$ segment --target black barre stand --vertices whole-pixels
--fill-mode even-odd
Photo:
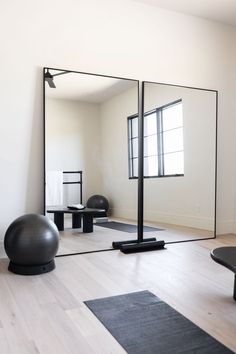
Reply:
[[[135,240],[120,241],[111,243],[114,249],[120,249],[120,251],[126,254],[133,253],[149,251],[164,249],[165,243],[163,240],[157,242],[156,238],[151,238],[143,239],[143,218],[144,196],[144,188],[143,184],[144,176],[144,82],[142,82],[142,88],[139,87],[139,106],[138,129],[138,226],[137,239]]]

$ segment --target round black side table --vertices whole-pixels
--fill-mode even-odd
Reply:
[[[234,272],[234,290],[233,297],[236,302],[236,246],[226,246],[228,247],[223,247],[217,248],[211,251],[211,256],[213,260],[229,269]]]

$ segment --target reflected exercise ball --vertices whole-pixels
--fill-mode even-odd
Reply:
[[[90,208],[99,209],[103,209],[107,212],[109,208],[109,204],[108,199],[101,195],[94,195],[90,197],[87,202],[87,207]]]
[[[47,217],[43,215],[33,214],[27,214],[18,218],[10,224],[5,234],[4,245],[6,253],[10,260],[8,270],[16,274],[29,275],[34,275],[49,272],[55,268],[54,258],[57,252],[59,244],[59,233],[55,224]]]

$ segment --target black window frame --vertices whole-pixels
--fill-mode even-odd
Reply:
[[[182,99],[178,99],[167,104],[147,112],[144,113],[144,118],[151,114],[156,113],[157,125],[157,137],[158,135],[162,138],[156,140],[158,145],[157,150],[158,152],[156,156],[158,160],[158,175],[144,176],[142,177],[146,178],[156,178],[179,177],[183,177],[185,173],[177,174],[164,174],[164,158],[163,147],[163,110],[169,107],[169,106],[173,106],[180,103],[182,104]],[[132,149],[133,145],[130,141],[139,137],[132,137],[132,119],[138,119],[138,114],[136,114],[131,116],[127,117],[128,144],[128,163],[129,179],[138,179],[138,176],[133,176],[134,169],[134,165],[133,163],[134,159],[138,159],[138,157],[134,157]],[[144,139],[151,135],[144,135]],[[144,160],[147,156],[144,156]],[[183,151],[184,153],[184,148]]]
[[[129,116],[127,119],[127,128],[128,146],[128,163],[129,179],[136,179],[139,177],[137,176],[133,176],[134,166],[134,159],[137,159],[137,163],[138,161],[138,153],[136,158],[135,156],[134,158],[132,149],[133,148],[133,144],[131,144],[131,140],[136,139],[138,143],[138,135],[137,133],[137,137],[133,137],[132,134],[132,120],[136,118],[138,122],[138,114],[134,114],[136,115]]]

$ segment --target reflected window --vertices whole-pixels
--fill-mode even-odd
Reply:
[[[135,116],[129,117],[128,118],[128,138],[129,158],[129,177],[132,178],[136,178],[138,175],[138,117],[136,114]]]
[[[149,112],[145,113],[144,118],[144,177],[153,177],[180,176],[184,175],[184,158],[183,135],[183,125],[182,104],[182,100],[178,100]],[[129,155],[129,178],[137,178],[138,174],[138,116],[128,117],[128,133]]]

